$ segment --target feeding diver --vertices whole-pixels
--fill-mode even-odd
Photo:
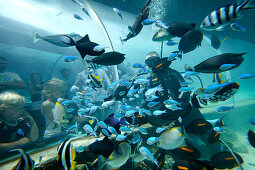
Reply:
[[[142,22],[146,19],[148,18],[150,9],[149,5],[151,1],[152,0],[148,0],[148,1],[145,5],[144,7],[136,18],[136,19],[133,25],[132,24],[132,29],[134,32],[129,32],[127,36],[123,40],[120,36],[120,39],[122,43],[136,36],[139,34],[143,27],[143,26]],[[135,34],[133,33],[135,32]]]

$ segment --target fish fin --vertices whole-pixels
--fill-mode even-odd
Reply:
[[[102,155],[98,155],[98,164],[97,169],[100,170],[103,168],[106,162],[106,160]]]
[[[223,31],[224,30],[224,26],[221,26],[217,28],[216,27],[216,31]]]
[[[33,34],[33,43],[35,43],[39,41],[41,37],[38,33],[34,31]]]
[[[69,169],[74,170],[76,169],[76,164],[77,164],[75,160],[76,154],[76,153],[72,145],[70,146],[71,152],[71,157],[72,155],[71,160],[71,168]]]
[[[77,41],[77,43],[86,42],[90,42],[89,35],[87,33],[83,38]]]
[[[249,6],[248,5],[248,4],[250,0],[245,0],[247,1],[243,2],[244,3],[239,6],[237,11],[239,12],[244,10],[255,9],[255,7]]]

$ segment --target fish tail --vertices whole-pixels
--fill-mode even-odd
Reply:
[[[255,7],[249,6],[248,4],[250,0],[246,0],[245,2],[238,7],[238,12],[251,9],[255,9]]]
[[[38,42],[41,37],[37,32],[33,32],[33,41],[34,43]]]

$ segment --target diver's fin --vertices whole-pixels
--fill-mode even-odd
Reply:
[[[37,32],[33,32],[33,43],[35,43],[39,41],[41,37]]]

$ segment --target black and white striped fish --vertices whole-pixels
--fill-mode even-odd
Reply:
[[[75,150],[74,150],[72,145],[71,144],[71,139],[63,141],[59,147],[58,148],[58,164],[66,170],[75,170],[76,166],[76,162],[74,161],[76,156]]]
[[[200,27],[201,28],[208,31],[218,30],[222,30],[225,25],[231,24],[231,23],[239,18],[239,12],[250,9],[255,9],[255,7],[252,7],[248,6],[248,2],[251,0],[247,0],[238,6],[238,3],[236,2],[220,7],[209,14],[203,21]]]
[[[34,169],[34,165],[35,163],[28,154],[25,153],[24,150],[20,149],[15,149],[10,151],[18,151],[22,154],[21,155],[20,159],[16,166],[11,169],[13,170],[32,170]]]

